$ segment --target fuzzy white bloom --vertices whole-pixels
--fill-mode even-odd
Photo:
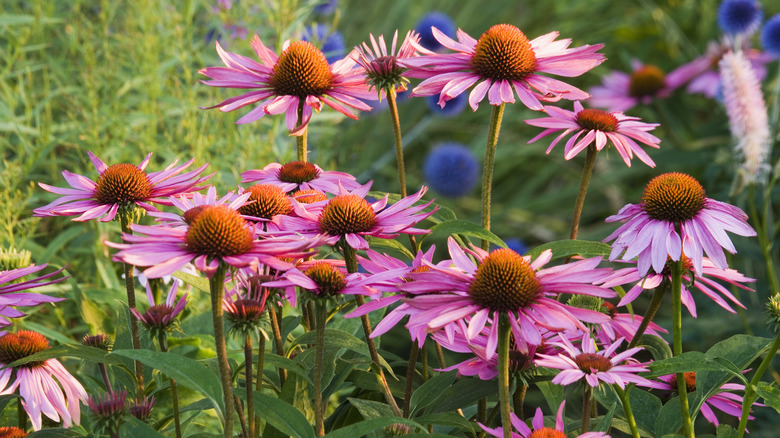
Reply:
[[[740,167],[738,175],[742,184],[757,183],[763,182],[769,169],[768,161],[770,140],[767,111],[759,81],[751,67],[750,62],[742,51],[726,53],[719,62],[722,84],[723,98],[730,123],[731,134],[737,139],[736,152],[743,161]]]

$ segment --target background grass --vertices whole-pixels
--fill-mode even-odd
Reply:
[[[611,70],[627,70],[632,59],[654,64],[668,71],[704,52],[709,41],[719,38],[715,18],[718,2],[694,0],[612,2],[608,0],[553,2],[518,1],[466,2],[420,0],[388,2],[342,1],[336,14],[320,18],[310,14],[310,5],[302,1],[236,2],[230,13],[214,14],[211,2],[150,0],[122,1],[5,1],[0,6],[0,146],[4,158],[0,172],[0,244],[33,250],[35,262],[65,266],[74,277],[69,287],[57,288],[71,300],[20,323],[40,324],[51,336],[78,337],[91,329],[112,330],[112,307],[122,296],[115,267],[102,241],[117,238],[118,224],[74,223],[64,218],[31,219],[31,209],[52,201],[53,196],[35,186],[35,182],[63,186],[62,169],[96,178],[86,152],[91,151],[108,163],[140,162],[147,153],[154,153],[149,170],[158,170],[175,160],[207,163],[216,174],[212,181],[222,192],[236,188],[241,172],[273,162],[294,159],[294,139],[288,136],[282,119],[269,117],[246,126],[233,125],[241,114],[200,110],[235,93],[199,84],[199,68],[220,64],[208,35],[216,30],[229,50],[254,57],[246,39],[230,40],[220,26],[225,22],[244,25],[277,50],[285,38],[297,38],[303,27],[318,19],[342,32],[348,48],[367,39],[369,34],[390,36],[397,28],[402,34],[430,10],[445,12],[466,32],[476,37],[493,24],[504,22],[518,26],[531,38],[556,30],[575,45],[605,43],[606,63],[572,82],[583,89],[596,84]],[[736,163],[724,109],[709,99],[678,92],[669,99],[629,111],[649,122],[663,123],[655,132],[663,140],[661,149],[650,151],[658,166],[652,170],[636,160],[628,169],[614,150],[599,155],[583,215],[581,238],[601,241],[615,227],[602,221],[628,202],[637,202],[646,181],[664,171],[683,171],[698,177],[712,198],[744,205],[747,195],[729,196]],[[528,146],[526,142],[540,131],[522,122],[540,116],[519,105],[507,105],[496,157],[493,230],[502,238],[521,238],[529,247],[565,237],[584,157],[564,161],[561,145],[546,157],[547,139]],[[386,110],[361,115],[361,121],[348,120],[328,109],[314,116],[310,130],[311,160],[325,168],[351,172],[363,182],[374,180],[375,190],[397,191],[391,126]],[[423,99],[412,98],[399,105],[405,138],[409,190],[415,191],[425,182],[420,170],[426,154],[439,142],[454,141],[467,145],[477,157],[483,157],[490,107],[484,102],[475,113],[469,109],[450,119],[431,112]],[[748,331],[766,335],[762,307],[768,295],[764,264],[754,240],[737,238],[736,268],[757,279],[756,292],[740,296],[750,311],[731,316],[708,300],[698,300],[700,319],[685,318],[686,348],[702,350],[731,334]],[[437,200],[463,218],[479,224],[479,197],[477,188],[467,197]],[[765,18],[780,11],[780,5],[764,2]],[[770,90],[779,66],[773,62],[765,89]],[[195,358],[204,354],[198,343],[192,353]],[[639,300],[636,307],[640,312],[646,302]],[[200,333],[186,333],[197,340]]]

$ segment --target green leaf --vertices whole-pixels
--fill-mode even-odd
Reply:
[[[480,226],[468,221],[460,220],[448,220],[435,225],[431,229],[432,233],[423,238],[434,235],[447,236],[458,234],[473,237],[479,239],[486,240],[506,249],[506,244],[496,235]]]
[[[557,259],[579,255],[584,258],[588,258],[602,256],[604,257],[609,255],[611,251],[611,247],[605,243],[593,241],[575,240],[561,240],[547,243],[534,248],[527,253],[533,260],[543,252],[548,249],[552,250],[552,255],[553,259]]]
[[[218,376],[202,363],[186,357],[174,354],[144,350],[116,350],[112,354],[140,361],[145,365],[160,371],[176,381],[180,385],[200,393],[210,399],[221,419],[224,411],[221,383]]]
[[[0,416],[11,401],[12,402],[15,398],[20,397],[16,394],[8,394],[6,395],[0,395]]]
[[[594,432],[608,432],[611,426],[614,414],[618,405],[617,403],[613,403],[610,407],[608,411],[601,419],[598,423],[592,430]]]
[[[485,381],[475,378],[466,378],[456,382],[445,390],[438,398],[432,409],[435,412],[446,412],[465,407],[484,397],[492,396],[496,396],[496,388],[495,381]]]
[[[386,417],[382,418],[376,418],[353,424],[331,432],[325,435],[325,438],[358,438],[366,435],[378,429],[381,429],[396,424],[404,424],[422,429],[423,427],[415,421],[399,417]]]
[[[774,384],[770,384],[766,382],[759,382],[756,389],[756,393],[764,399],[764,404],[775,409],[780,414],[780,389],[775,386]]]
[[[370,358],[370,354],[366,343],[358,338],[344,331],[336,329],[326,328],[325,335],[325,344],[326,348],[344,348]],[[316,330],[305,333],[294,340],[293,346],[308,344],[315,344],[317,331]],[[380,356],[380,362],[385,369],[392,373],[390,365]]]
[[[636,346],[641,346],[651,353],[655,361],[659,361],[671,358],[673,355],[668,343],[658,336],[652,335],[643,335]]]
[[[50,24],[62,22],[62,19],[50,17],[41,17],[37,18],[33,15],[0,14],[0,27],[7,26],[27,25],[34,24]]]
[[[432,215],[427,219],[436,224],[449,221],[455,220],[457,219],[456,215],[453,210],[449,208],[439,204],[437,204],[438,210]]]
[[[722,424],[717,427],[717,438],[736,438],[740,435],[735,429],[726,424]]]
[[[464,430],[464,431],[473,433],[478,426],[474,423],[469,421],[461,415],[454,412],[440,412],[442,413],[437,413],[419,416],[414,418],[414,420],[421,424],[427,425],[428,424],[453,427]]]
[[[391,407],[385,403],[370,400],[366,400],[350,397],[348,399],[349,403],[357,409],[364,419],[368,420],[374,418],[381,418],[395,415]]]
[[[264,364],[273,366],[276,368],[281,368],[293,373],[306,380],[308,384],[313,385],[313,383],[307,372],[303,367],[292,360],[266,351],[264,358]],[[254,361],[256,362],[258,356],[254,354]]]
[[[64,429],[60,428],[51,428],[43,429],[39,431],[33,432],[27,435],[28,438],[63,438],[82,437],[87,436],[86,431],[82,427],[78,426],[76,427]]]
[[[65,344],[56,346],[51,348],[20,359],[9,364],[10,367],[17,367],[24,364],[35,361],[42,361],[54,358],[67,357],[72,357],[87,360],[98,363],[115,364],[113,365],[122,364],[121,360],[110,356],[107,352],[98,348],[76,344]]]
[[[293,406],[277,398],[261,393],[253,391],[255,413],[272,426],[286,435],[296,438],[315,438],[315,434],[313,429],[304,415],[297,409]],[[236,395],[243,400],[247,400],[245,391],[236,391]]]
[[[414,255],[411,251],[398,241],[393,239],[377,239],[371,239],[370,245],[371,249],[378,252],[384,252],[387,250],[396,251],[403,255],[409,260],[414,260]]]
[[[130,438],[165,438],[165,435],[161,434],[148,424],[131,415],[125,416],[125,422],[120,429],[120,436]]]
[[[208,279],[180,271],[177,271],[171,275],[181,280],[185,283],[194,287],[204,292],[210,293],[210,287]]]
[[[410,409],[413,414],[419,409],[427,407],[438,399],[444,392],[444,391],[454,383],[458,372],[454,370],[449,372],[440,374],[424,383],[411,395],[410,402]]]
[[[700,352],[693,351],[686,352],[678,356],[663,360],[651,363],[649,367],[651,371],[649,377],[655,377],[677,373],[681,373],[695,371],[697,372],[706,370],[725,371],[729,371],[723,364],[708,357]]]

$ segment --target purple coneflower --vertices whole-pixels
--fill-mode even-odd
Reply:
[[[122,391],[112,392],[103,395],[91,397],[86,401],[94,416],[94,422],[93,427],[98,434],[107,434],[111,436],[118,436],[119,427],[125,422],[125,416],[128,412],[127,405],[127,392],[123,390]]]
[[[365,69],[365,74],[370,88],[374,88],[381,98],[381,91],[393,86],[396,91],[403,91],[407,89],[408,80],[403,74],[407,69],[401,66],[398,61],[414,57],[418,55],[415,45],[419,47],[420,37],[415,31],[408,31],[400,47],[396,50],[398,33],[396,29],[389,52],[382,34],[376,40],[371,33],[370,38],[371,46],[365,43],[355,48],[351,55],[356,62]]]
[[[613,297],[615,292],[592,284],[609,274],[609,269],[597,267],[602,257],[592,258],[568,264],[542,269],[553,257],[549,249],[532,261],[529,255],[524,257],[509,249],[498,249],[489,253],[476,247],[467,251],[478,261],[477,265],[450,236],[447,243],[454,267],[430,266],[428,271],[409,274],[412,281],[399,285],[399,289],[414,295],[404,299],[405,303],[419,311],[410,318],[407,327],[424,326],[431,330],[462,324],[469,318],[465,332],[467,339],[473,339],[488,325],[491,329],[486,347],[489,358],[495,352],[498,340],[498,316],[503,313],[508,315],[512,334],[516,341],[540,346],[544,330],[586,330],[582,322],[601,323],[609,319],[603,313],[571,307],[556,301],[555,297],[561,293],[590,295],[605,298]]]
[[[593,330],[596,337],[601,343],[613,343],[617,338],[632,339],[637,332],[643,321],[643,317],[625,313],[621,313],[617,311],[617,307],[610,302],[604,301],[601,307],[610,318],[610,321],[593,326]],[[646,328],[645,333],[661,338],[660,333],[668,333],[668,331],[651,321]],[[605,284],[601,285],[605,287],[609,287]]]
[[[702,257],[702,270],[695,273],[690,259],[683,255],[683,262],[681,300],[693,317],[697,317],[695,301],[689,289],[693,286],[727,311],[735,314],[735,311],[723,297],[740,307],[745,308],[733,294],[726,287],[715,280],[719,280],[747,291],[754,291],[740,283],[754,282],[756,280],[747,277],[735,270],[727,268],[723,269],[716,267],[708,257]],[[664,282],[671,282],[671,269],[666,265],[660,274],[650,271],[645,274],[641,274],[636,266],[617,270],[601,285],[608,288],[629,283],[635,283],[622,298],[617,306],[624,306],[637,298],[642,291],[657,288]]]
[[[236,122],[240,124],[253,122],[268,114],[285,114],[287,128],[291,135],[302,136],[314,110],[319,112],[325,104],[353,119],[358,119],[348,108],[368,111],[372,108],[360,99],[372,100],[374,95],[368,92],[362,69],[355,69],[354,59],[347,57],[330,65],[322,52],[308,41],[284,41],[282,53],[278,56],[263,44],[256,34],[250,43],[261,62],[223,50],[217,41],[216,50],[226,67],[209,67],[198,71],[212,80],[201,81],[208,86],[253,90],[204,109],[218,108],[225,113],[258,102],[257,106]]]
[[[622,343],[624,339],[620,338],[603,350],[597,352],[595,343],[586,330],[582,335],[582,340],[579,350],[565,337],[559,337],[561,343],[554,343],[565,350],[556,356],[539,353],[535,363],[539,366],[562,370],[552,379],[552,383],[565,386],[584,378],[587,384],[594,388],[598,387],[601,382],[617,385],[624,390],[627,383],[635,383],[640,386],[655,387],[655,383],[639,376],[638,373],[647,372],[646,364],[640,363],[630,356],[643,349],[637,347],[626,350],[616,355],[614,353]]]
[[[686,83],[690,78],[691,72],[686,69],[678,69],[666,74],[657,66],[643,64],[635,59],[632,63],[632,73],[614,71],[604,76],[602,80],[602,85],[594,87],[589,90],[592,97],[588,100],[589,106],[604,108],[610,111],[625,111],[639,104],[649,104],[654,98],[667,98],[672,91]]]
[[[238,286],[228,290],[223,298],[223,307],[227,320],[235,331],[243,334],[250,333],[257,329],[265,310],[270,291],[261,284],[268,279],[264,276],[257,275],[249,276],[244,272],[240,272],[238,276],[234,276],[234,282]]]
[[[563,410],[565,405],[565,400],[560,405],[557,412],[555,426],[554,428],[545,427],[544,422],[544,417],[541,408],[537,408],[532,423],[533,429],[529,428],[516,414],[511,413],[511,423],[514,429],[512,432],[512,438],[566,438]],[[503,427],[495,428],[490,428],[479,423],[480,427],[486,432],[491,435],[498,438],[504,438]],[[609,435],[602,432],[588,432],[577,436],[580,438],[609,438]]]
[[[0,336],[0,396],[18,392],[22,400],[22,406],[29,416],[34,430],[40,430],[42,426],[42,414],[56,422],[62,422],[63,428],[78,425],[80,421],[80,402],[87,402],[87,394],[82,385],[55,359],[28,362],[14,367],[8,367],[11,363],[50,348],[48,340],[40,334],[32,331],[20,331]]]
[[[720,387],[720,391],[703,401],[699,409],[701,413],[707,421],[716,426],[720,424],[713,408],[718,410],[737,419],[741,417],[742,409],[743,397],[731,391],[745,391],[745,386],[741,384],[731,383],[726,383]],[[677,391],[677,386],[674,374],[657,377],[660,380],[658,388],[673,393]],[[684,376],[688,394],[689,393],[696,391],[697,372],[685,372]],[[763,404],[755,402],[753,406],[764,406]],[[751,414],[748,419],[755,419]]]
[[[368,244],[364,236],[370,236],[387,239],[395,238],[400,234],[425,234],[431,231],[412,227],[417,223],[432,215],[437,209],[427,212],[421,212],[433,202],[415,205],[427,191],[425,185],[415,194],[406,197],[393,204],[388,206],[388,195],[378,201],[370,203],[365,199],[371,185],[370,183],[349,192],[342,187],[338,195],[323,203],[309,204],[315,208],[308,209],[299,204],[294,203],[295,212],[299,217],[278,216],[279,227],[285,233],[293,233],[311,237],[322,235],[328,245],[335,245],[342,239],[353,249],[368,249]]]
[[[597,109],[584,109],[580,101],[574,101],[574,112],[552,106],[545,106],[544,110],[549,117],[525,120],[526,124],[547,129],[526,143],[530,144],[548,135],[562,131],[549,146],[545,153],[549,154],[558,142],[571,135],[565,146],[564,157],[567,161],[595,142],[596,149],[600,151],[610,142],[618,152],[627,166],[631,166],[631,159],[635,153],[639,159],[650,167],[655,167],[655,163],[637,143],[642,143],[650,147],[659,148],[660,139],[647,132],[656,128],[659,124],[641,122],[640,118],[627,116],[621,112],[608,112]]]
[[[140,321],[152,334],[155,339],[159,334],[164,333],[170,330],[176,322],[176,318],[183,310],[187,302],[187,293],[184,293],[177,302],[176,299],[179,283],[173,282],[164,304],[156,304],[151,288],[147,283],[146,290],[148,302],[151,307],[143,314],[133,307],[130,310],[134,317]]]
[[[475,85],[469,96],[469,103],[474,111],[487,94],[491,106],[515,102],[515,92],[524,105],[533,110],[543,110],[540,101],[556,101],[560,99],[579,100],[587,98],[589,94],[564,82],[538,74],[545,73],[568,77],[579,76],[603,62],[604,55],[597,52],[604,44],[591,45],[569,48],[571,39],[555,41],[559,32],[551,32],[530,41],[517,27],[507,24],[499,24],[491,27],[477,40],[459,29],[457,33],[458,41],[453,40],[434,27],[433,35],[443,45],[457,53],[435,54],[416,43],[417,49],[425,55],[401,61],[401,65],[410,68],[407,77],[427,78],[413,89],[412,96],[428,96],[439,94],[439,105],[443,107],[447,102]]]
[[[190,262],[199,270],[211,276],[222,262],[238,268],[254,266],[260,263],[281,269],[289,268],[289,264],[281,261],[276,257],[303,257],[309,253],[309,249],[319,246],[321,242],[317,238],[304,239],[292,237],[267,238],[263,240],[255,240],[255,229],[235,210],[225,204],[204,206],[186,211],[183,219],[189,222],[187,227],[174,227],[133,225],[132,230],[138,234],[124,234],[125,244],[105,242],[110,246],[121,250],[113,258],[137,266],[149,266],[143,273],[150,278],[156,278],[174,273]]]
[[[63,195],[52,203],[33,210],[35,216],[68,216],[79,215],[74,221],[84,221],[96,219],[104,223],[113,220],[118,212],[130,213],[131,209],[137,206],[148,212],[158,211],[150,202],[166,205],[171,205],[170,197],[203,189],[197,185],[207,180],[210,176],[202,177],[198,176],[208,165],[204,165],[187,173],[180,173],[192,164],[194,159],[180,166],[176,166],[176,161],[162,171],[148,173],[144,172],[151,158],[150,152],[139,166],[127,163],[117,164],[109,166],[90,152],[87,152],[99,175],[96,182],[84,176],[65,171],[61,172],[72,188],[61,188],[39,183],[42,188],[50,192]]]
[[[271,163],[260,169],[246,171],[241,174],[243,183],[253,182],[263,184],[271,184],[279,186],[286,192],[294,192],[300,190],[317,190],[323,192],[335,194],[339,192],[339,184],[349,191],[360,187],[354,176],[344,172],[332,171],[325,171],[314,163],[299,161],[293,161],[285,164]]]
[[[644,276],[652,268],[657,273],[661,273],[670,257],[672,261],[679,261],[683,254],[690,258],[695,272],[702,273],[702,253],[706,252],[715,267],[726,270],[727,263],[723,248],[732,253],[737,252],[725,231],[744,236],[755,236],[756,232],[746,223],[747,216],[739,207],[707,198],[704,189],[697,180],[686,174],[674,172],[660,175],[652,179],[645,188],[641,204],[627,204],[616,215],[606,218],[607,222],[621,221],[625,223],[603,241],[615,240],[609,260],[615,260],[623,253],[622,260],[630,260],[638,256],[637,265],[640,275]]]
[[[0,328],[10,325],[12,323],[6,318],[16,318],[26,316],[26,314],[16,309],[16,307],[24,307],[35,306],[45,302],[58,302],[65,299],[42,294],[23,291],[60,282],[69,277],[61,277],[51,280],[49,279],[62,272],[64,268],[37,278],[20,281],[24,276],[46,269],[47,263],[39,266],[32,266],[4,271],[0,271]]]

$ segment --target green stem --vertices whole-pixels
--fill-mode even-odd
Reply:
[[[245,336],[244,352],[245,368],[245,381],[246,399],[247,407],[246,412],[248,424],[248,437],[254,436],[255,424],[254,406],[253,393],[253,367],[254,363],[253,358],[253,349],[251,336],[248,332]]]
[[[221,382],[223,393],[224,409],[224,432],[223,434],[225,438],[233,438],[233,416],[234,412],[232,388],[232,380],[227,355],[224,327],[224,313],[222,304],[224,292],[224,286],[226,271],[226,266],[221,262],[216,271],[209,280],[210,285],[211,297],[212,317],[214,329],[214,337]]]
[[[491,199],[493,174],[496,149],[500,128],[505,106],[505,102],[493,107],[490,123],[487,143],[486,148],[485,160],[483,164],[481,206],[482,222],[482,227],[487,230],[490,230],[491,220]],[[482,249],[489,250],[489,242],[486,240],[482,240]]]
[[[583,396],[581,428],[581,433],[583,434],[589,432],[589,425],[591,416],[591,412],[592,400],[593,389],[587,382],[583,382]]]
[[[509,365],[510,337],[511,329],[507,313],[503,311],[499,316],[498,339],[498,367],[499,397],[501,408],[501,417],[503,432],[503,438],[512,438],[512,427],[510,415],[511,411],[511,406],[509,382]]]
[[[627,349],[635,347],[654,317],[662,302],[665,293],[668,287],[668,283],[665,283],[654,289],[654,293],[649,306],[638,329],[627,347]]]
[[[266,340],[264,335],[261,332],[258,337],[258,357],[256,371],[256,382],[255,391],[261,394],[263,385],[263,377],[264,361]],[[254,422],[255,426],[253,438],[259,438],[260,434],[260,416],[253,413],[250,414],[255,415]]]
[[[630,400],[628,396],[627,392],[622,389],[616,384],[614,384],[613,387],[621,401],[631,432],[633,438],[640,438],[640,437],[636,421],[633,414],[630,404]]]
[[[134,266],[128,263],[123,263],[126,290],[128,305],[129,309],[136,309],[136,304],[134,286],[134,279],[133,274]],[[140,334],[137,320],[131,316],[130,318],[130,326],[132,345],[135,350],[141,350]],[[144,387],[143,366],[141,362],[136,360],[134,363],[136,382],[136,393],[142,395],[144,392]],[[125,234],[132,234],[130,227],[130,223],[126,215],[120,215],[121,231]]]
[[[247,425],[243,409],[239,397],[234,395],[234,404],[237,415],[241,429],[241,435],[239,436],[245,437],[249,436],[248,428]]]
[[[106,367],[104,363],[98,363],[98,368],[106,386],[106,390],[108,394],[113,394],[113,390],[107,371]]]
[[[180,416],[178,394],[176,381],[172,378],[169,379],[170,384],[173,410],[173,415],[175,430],[175,434],[176,438],[182,438]],[[158,336],[158,340],[160,344],[160,348],[161,352],[166,353],[168,352],[167,341],[167,336],[165,332],[161,331]]]
[[[739,433],[738,438],[743,438],[746,428],[751,408],[756,398],[756,389],[757,385],[770,365],[775,355],[780,347],[780,332],[778,332],[766,355],[759,366],[752,378],[749,385],[745,389],[745,393],[743,398],[742,411],[738,428]]]
[[[581,215],[591,176],[594,168],[597,151],[595,144],[590,144],[587,148],[587,152],[580,184],[575,204],[570,231],[570,239],[577,239],[579,226]]]
[[[298,161],[307,162],[307,141],[308,127],[306,127],[300,135],[296,136],[297,156]],[[297,124],[299,127],[302,122],[303,118],[303,112],[305,103],[305,99],[299,99],[299,103],[297,111]]]
[[[371,335],[372,331],[370,321],[367,315],[362,315],[361,320],[367,345],[369,350],[370,356],[375,365],[378,381],[388,403],[393,410],[396,416],[402,416],[403,412],[398,406],[392,394],[384,374],[375,343]],[[358,264],[356,254],[356,250],[343,241],[342,249],[348,274],[358,272]],[[354,295],[356,303],[358,307],[365,304],[365,299],[361,294]]]
[[[315,349],[314,380],[314,399],[315,421],[315,432],[318,437],[322,437],[325,433],[324,426],[324,410],[322,394],[322,379],[325,335],[325,331],[327,316],[327,306],[323,299],[315,299],[315,308],[317,329]]]
[[[407,196],[405,173],[405,169],[401,131],[399,115],[398,113],[395,88],[391,85],[386,88],[386,94],[393,128],[397,163],[397,167],[400,186],[400,193],[403,198]]]
[[[23,401],[22,397],[17,397],[17,420],[18,428],[23,430],[27,430],[27,421],[28,417],[26,412],[22,403]]]
[[[280,319],[277,315],[277,309],[276,304],[270,303],[268,307],[269,309],[269,319],[271,323],[274,346],[277,356],[286,357],[281,336],[281,333],[279,319]],[[286,378],[286,370],[280,367],[278,370],[280,381],[280,388],[284,385]],[[279,309],[278,315],[281,316],[281,309]]]
[[[682,311],[681,297],[682,283],[683,259],[670,262],[672,279],[673,307],[673,350],[674,356],[679,356],[682,352],[682,335],[681,331]],[[684,373],[677,373],[676,378],[681,410],[681,418],[682,418],[686,437],[691,438],[695,438],[693,424],[690,415],[687,391],[687,385],[684,377]]]
[[[780,284],[775,270],[772,256],[773,238],[772,221],[768,220],[771,208],[771,196],[765,196],[763,200],[764,204],[763,215],[759,217],[757,208],[755,204],[755,184],[750,185],[749,204],[751,213],[757,234],[757,237],[767,269],[767,277],[769,282],[772,295],[780,294]],[[774,181],[774,177],[765,190],[770,193],[773,187]]]
[[[528,385],[521,382],[518,382],[517,386],[513,394],[513,408],[516,415],[522,420],[524,420],[523,408],[525,396],[528,388]]]
[[[408,362],[405,390],[405,394],[403,406],[403,417],[408,419],[410,410],[410,402],[416,368],[417,358],[420,350],[418,344],[415,340],[412,340],[412,348]]]

